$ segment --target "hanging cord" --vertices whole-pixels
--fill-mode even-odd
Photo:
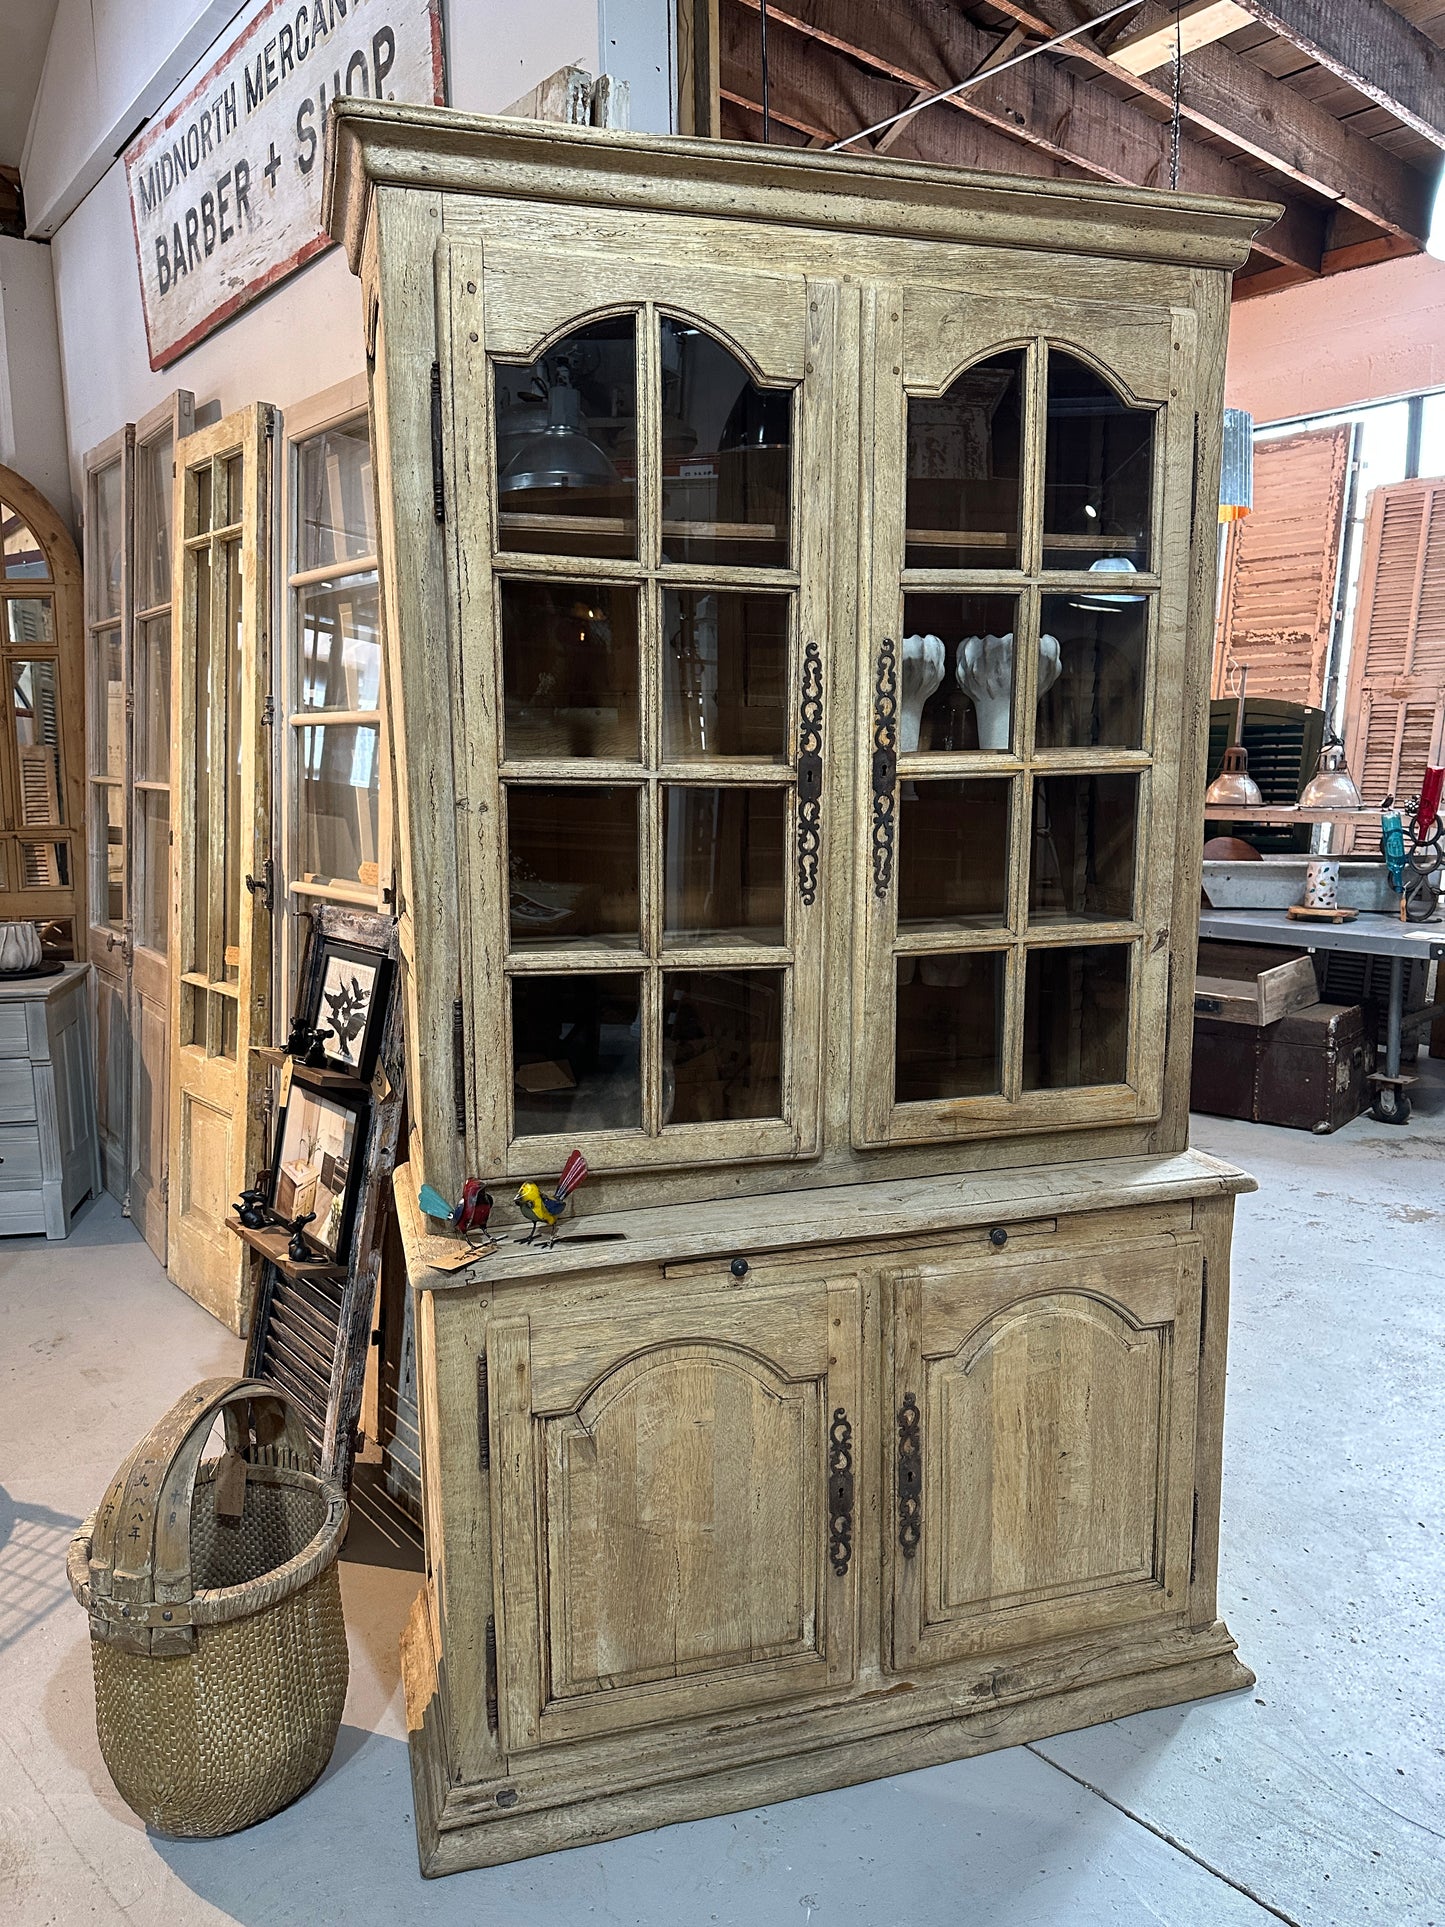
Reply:
[[[1181,145],[1182,49],[1182,14],[1176,10],[1173,62],[1171,150],[1171,189],[1177,192],[1179,188]]]
[[[986,80],[993,80],[1011,68],[1039,55],[1050,51],[1140,6],[1144,0],[1123,0],[1120,4],[1088,20],[1083,21],[1037,46],[1027,48],[1009,59],[977,72],[951,87],[916,100],[897,113],[832,143],[825,151],[837,152],[887,129],[940,102],[951,99]],[[762,0],[764,17],[766,13],[766,0]],[[766,89],[766,66],[763,83]]]
[[[768,58],[768,11],[767,0],[760,0],[760,41],[762,112],[762,139],[764,144],[770,143],[769,63]]]

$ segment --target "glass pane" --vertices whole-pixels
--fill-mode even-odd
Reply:
[[[1025,991],[1023,1088],[1027,1091],[1124,1082],[1127,1074],[1129,949],[1127,945],[1039,949],[1028,952]]]
[[[223,756],[223,745],[217,741],[221,720],[211,701],[211,559],[209,547],[191,552],[195,575],[195,604],[194,687],[195,709],[194,820],[192,867],[194,882],[194,905],[190,955],[183,960],[183,967],[209,975],[212,969],[208,934],[211,903],[210,810],[212,764]],[[203,1006],[196,1015],[202,1031],[195,1041],[204,1041]],[[183,752],[179,760],[183,769],[187,759]],[[200,472],[208,477],[209,469]]]
[[[94,705],[90,719],[92,735],[91,774],[110,776],[120,781],[125,775],[126,716],[123,654],[120,629],[109,629],[92,637]]]
[[[9,862],[9,848],[8,839],[0,838],[0,890],[6,890],[10,889]]]
[[[298,777],[298,839],[302,881],[359,884],[375,888],[378,857],[379,794],[379,729],[374,725],[335,724],[301,728]]]
[[[667,939],[676,943],[743,941],[780,944],[784,941],[783,890],[787,791],[781,788],[667,788],[663,788],[664,926]]]
[[[71,917],[41,919],[36,921],[36,926],[40,934],[45,960],[75,961],[75,924]]]
[[[792,446],[792,390],[758,387],[731,351],[697,327],[665,317],[661,321],[663,500],[662,554],[664,561],[786,567],[789,561]]]
[[[610,941],[630,950],[640,944],[638,808],[639,790],[618,786],[539,787],[510,785],[507,790],[511,944],[518,949],[547,944]]]
[[[616,973],[515,977],[511,981],[514,1135],[641,1128],[640,1042],[642,977],[638,973]]]
[[[506,757],[519,760],[540,757],[638,759],[638,601],[636,588],[572,582],[503,581],[501,587]]]
[[[1009,780],[1003,779],[904,782],[901,787],[898,838],[898,927],[951,921],[977,927],[999,924],[1006,918],[1009,839]]]
[[[1013,597],[916,594],[904,597],[904,630],[899,675],[899,752],[905,755],[916,751],[1009,750],[1012,738],[1011,722],[1017,601]]]
[[[11,599],[0,606],[5,610],[5,640],[12,645],[54,645],[53,603],[48,596],[43,598],[29,597]]]
[[[217,995],[216,1000],[220,1007],[221,1021],[220,1056],[234,1060],[238,1054],[239,1010],[234,999]]]
[[[1086,570],[1102,559],[1123,558],[1137,568],[1149,567],[1154,410],[1129,408],[1102,377],[1065,352],[1049,350],[1043,565],[1046,569]]]
[[[381,662],[377,576],[374,572],[346,578],[338,583],[314,586],[297,591],[301,662],[300,706],[305,709],[375,710],[379,707]]]
[[[781,1116],[781,1047],[785,972],[779,968],[750,970],[665,972],[663,976],[663,1067],[662,1120],[664,1125]]]
[[[1021,349],[997,355],[964,372],[941,398],[910,397],[908,404],[905,566],[910,568],[1019,567],[1020,485],[1025,352]]]
[[[120,616],[122,609],[123,533],[122,508],[122,466],[118,460],[90,476],[90,539],[87,566],[89,613],[94,621]]]
[[[635,317],[606,319],[566,337],[535,362],[524,366],[497,366],[495,380],[500,541],[502,548],[537,553],[627,557],[636,556],[636,444],[637,398]]]
[[[663,592],[664,760],[735,759],[782,762],[788,757],[788,596],[668,588]]]
[[[376,555],[375,510],[368,424],[364,415],[308,438],[297,447],[297,496],[296,569],[303,571]]]
[[[240,543],[234,540],[224,544],[224,614],[226,657],[225,703],[224,884],[224,976],[227,983],[239,981],[242,883],[243,851],[251,848],[251,825],[242,821],[241,777],[243,677],[242,625],[243,619]],[[231,459],[239,468],[240,456]]]
[[[240,523],[244,512],[244,460],[239,452],[224,458],[225,521],[229,524]]]
[[[68,888],[71,882],[69,845],[64,842],[36,841],[21,837],[18,844],[19,852],[20,888],[27,889]],[[116,855],[114,839],[118,833],[113,823],[108,838],[110,846],[107,852],[111,922],[123,921],[123,882],[124,864],[123,849]],[[119,793],[112,791],[113,809],[117,811],[121,808]]]
[[[1050,776],[1035,779],[1033,841],[1029,894],[1030,917],[1035,923],[1073,918],[1096,920],[1126,919],[1132,915],[1135,831],[1139,779],[1131,775],[1110,774],[1095,776]]]
[[[133,720],[134,775],[137,781],[168,783],[170,779],[171,682],[170,657],[171,619],[168,611],[137,623],[133,662],[136,698]]]
[[[1140,595],[1044,596],[1041,607],[1040,699],[1037,714],[1035,748],[1142,747],[1143,699],[1150,599]]]
[[[208,462],[194,472],[194,521],[193,534],[208,532],[212,526],[212,466]]]
[[[140,611],[171,602],[171,537],[173,438],[169,431],[137,447],[135,461],[136,515],[135,538],[135,601]]]
[[[137,795],[135,890],[135,943],[164,955],[168,948],[170,891],[169,796],[161,791],[140,791]]]
[[[3,536],[4,577],[8,580],[49,580],[50,573],[44,553],[37,538],[20,516],[11,506],[0,500],[0,532]]]
[[[895,1067],[895,1101],[901,1103],[936,1101],[998,1093],[1001,1086],[1002,1041],[1005,959],[1003,952],[973,952],[897,959]]]
[[[64,819],[59,716],[58,665],[55,660],[13,660],[9,664],[18,762],[20,824],[60,826]]]

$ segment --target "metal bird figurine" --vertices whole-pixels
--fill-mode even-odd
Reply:
[[[545,1194],[537,1184],[529,1181],[522,1184],[516,1193],[515,1202],[532,1227],[525,1242],[530,1244],[539,1229],[546,1228],[552,1231],[551,1242],[555,1241],[557,1224],[565,1212],[570,1194],[581,1184],[588,1174],[587,1162],[579,1151],[574,1150],[568,1155],[552,1195]]]
[[[449,1222],[466,1235],[485,1232],[493,1204],[492,1195],[484,1189],[479,1179],[468,1179],[464,1184],[461,1198],[455,1206],[449,1206],[443,1196],[427,1183],[420,1187],[418,1197],[422,1210],[431,1218]]]

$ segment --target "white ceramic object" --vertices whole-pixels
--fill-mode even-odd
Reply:
[[[16,921],[0,924],[0,972],[13,972],[38,968],[44,959],[38,932],[34,924],[26,921]]]
[[[903,641],[900,731],[899,749],[902,754],[912,754],[919,749],[922,712],[928,701],[944,681],[947,653],[942,639],[932,634],[907,636]]]
[[[1338,907],[1338,890],[1340,874],[1340,864],[1338,860],[1316,860],[1309,863],[1306,870],[1304,903],[1307,907],[1315,909],[1334,909]]]
[[[987,750],[1008,750],[1013,679],[1014,637],[1012,631],[1002,635],[973,636],[965,639],[960,648],[956,672],[958,683],[973,704],[977,715],[980,748]],[[1039,640],[1039,669],[1036,696],[1040,701],[1061,674],[1061,652],[1058,640],[1045,634]]]

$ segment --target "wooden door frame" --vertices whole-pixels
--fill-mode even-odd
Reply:
[[[235,1076],[237,1086],[228,1183],[234,1194],[254,1180],[260,1159],[262,1123],[252,1084],[259,1086],[254,1053],[270,1036],[270,932],[258,932],[257,919],[271,846],[269,745],[263,744],[271,671],[272,611],[268,595],[274,538],[272,473],[276,409],[258,401],[193,434],[175,465],[173,497],[171,800],[175,858],[171,910],[170,1068],[168,1145],[171,1174],[181,1167],[186,1068],[228,1061],[221,1048],[226,991],[214,991],[225,971],[225,767],[209,770],[208,826],[212,896],[206,927],[207,953],[220,972],[187,971],[188,929],[195,929],[195,864],[187,859],[194,828],[197,785],[185,783],[187,763],[195,777],[194,569],[189,558],[206,543],[219,555],[212,483],[212,527],[201,534],[191,532],[187,513],[189,476],[229,455],[241,456],[243,501],[240,518],[219,525],[238,529],[241,610],[240,657],[238,846],[228,854],[235,866],[239,904]],[[250,1313],[248,1254],[239,1239],[226,1244],[228,1285],[199,1299],[239,1335],[245,1335]],[[209,665],[212,710],[225,670],[227,643],[221,621],[225,582],[212,563]],[[194,1044],[182,1042],[186,989],[206,991],[206,1046],[198,1061]],[[169,1242],[171,1278],[194,1296],[193,1281],[177,1275],[176,1219],[172,1216]]]

